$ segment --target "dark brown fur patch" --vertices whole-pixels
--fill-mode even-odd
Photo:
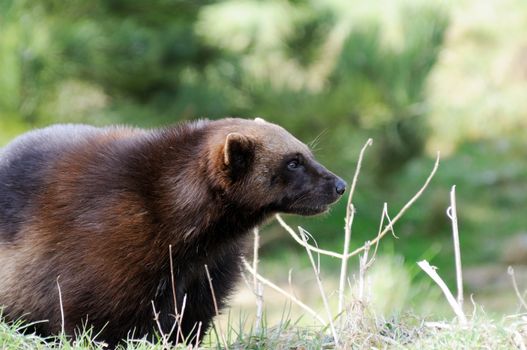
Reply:
[[[236,119],[226,119],[214,122],[204,121],[156,130],[146,130],[117,127],[100,129],[84,126],[56,126],[22,136],[0,155],[0,302],[5,308],[5,315],[10,321],[22,317],[28,321],[48,320],[34,327],[43,335],[57,334],[62,327],[57,282],[61,287],[66,332],[71,335],[84,324],[94,328],[94,333],[112,346],[131,335],[152,337],[156,329],[153,318],[152,301],[160,313],[160,325],[167,334],[174,323],[174,300],[171,285],[169,246],[172,246],[177,307],[181,310],[183,299],[187,296],[186,311],[181,326],[186,337],[194,338],[198,322],[202,323],[200,337],[206,332],[215,313],[204,268],[205,263],[209,267],[215,294],[221,308],[234,287],[240,271],[240,258],[244,251],[246,233],[277,211],[287,210],[288,201],[281,197],[286,192],[287,180],[272,182],[280,173],[284,155],[301,153],[308,159],[313,158],[306,146],[278,126],[265,122]],[[315,171],[306,184],[290,191],[314,191],[307,187],[323,178],[325,182],[317,188],[331,191],[331,173],[313,162]],[[226,140],[229,133],[238,133],[243,142],[232,144],[231,163],[225,161]],[[330,203],[338,198],[333,194],[324,201]]]

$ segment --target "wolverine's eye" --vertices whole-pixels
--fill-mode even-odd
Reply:
[[[300,164],[299,165],[299,161],[295,159],[296,160],[292,160],[287,163],[287,166],[289,170],[294,170],[298,168]]]

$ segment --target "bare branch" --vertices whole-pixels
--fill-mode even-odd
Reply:
[[[171,283],[173,298],[175,318],[171,331],[170,329],[169,338],[173,332],[175,327],[177,327],[177,331],[176,338],[177,338],[176,343],[180,336],[183,338],[183,334],[181,326],[182,318],[178,310],[177,301],[177,297],[175,285],[174,267],[173,262],[172,250],[172,246],[170,243],[169,248],[169,261],[170,265]]]
[[[324,290],[322,280],[321,282],[320,272],[317,268],[315,261],[313,257],[312,252],[309,248],[305,248],[308,255],[314,271],[317,283],[324,305],[327,315],[328,319],[335,343],[336,347],[338,347],[339,340],[335,327],[333,323],[333,319],[330,307]],[[307,235],[303,231],[299,231],[301,232],[303,241],[307,244]]]
[[[366,149],[373,144],[373,140],[371,138],[367,140],[367,141],[362,148],[359,154],[359,156],[355,172],[350,189],[349,196],[348,194],[346,221],[347,221],[350,214],[351,213],[350,208],[358,179],[362,164],[364,154]],[[346,224],[346,229],[349,225]]]
[[[450,196],[451,204],[447,211],[447,216],[451,219],[452,223],[453,242],[454,246],[455,260],[456,271],[457,293],[457,300],[459,305],[463,308],[463,303],[464,299],[463,294],[463,282],[462,273],[461,256],[459,239],[458,222],[457,218],[456,199],[456,191],[455,193],[456,186],[452,186]]]
[[[366,242],[366,248],[364,251],[363,255],[359,257],[359,293],[358,297],[360,302],[365,303],[364,290],[365,292],[365,282],[366,272],[369,267],[368,258],[370,247],[369,242]]]
[[[390,230],[394,238],[399,239],[399,238],[395,233],[394,227],[391,219],[388,212],[388,204],[386,203],[385,202],[383,208],[383,212],[384,218],[385,216],[388,221],[390,226]],[[378,234],[380,234],[382,232],[379,230]],[[381,226],[380,228],[382,228]]]
[[[436,268],[431,266],[425,259],[417,263],[434,281],[438,285],[442,291],[453,310],[457,316],[460,322],[463,326],[468,323],[467,319],[461,307],[457,302],[450,291],[445,283],[437,273]]]
[[[345,287],[347,278],[348,262],[349,259],[348,254],[349,253],[353,221],[355,212],[355,207],[352,202],[353,197],[361,168],[363,158],[366,148],[372,145],[373,141],[370,137],[360,151],[355,172],[350,189],[346,208],[345,225],[345,232],[344,247],[342,257],[341,268],[339,282],[339,293],[338,314],[341,314],[344,306]]]
[[[264,306],[263,289],[262,283],[258,281],[256,275],[253,275],[253,291],[255,295],[256,299],[256,313],[255,328],[257,333],[261,329],[263,321],[263,310]],[[260,237],[259,235],[259,231],[256,227],[253,232],[254,234],[253,259],[253,268],[255,272],[257,272],[258,264],[258,257]]]
[[[215,310],[216,316],[219,316],[219,310],[212,282],[212,278],[211,278],[207,264],[204,265],[210,289],[213,301],[214,308]],[[222,342],[223,342],[226,349],[230,348],[229,347],[222,331],[221,326],[218,322],[218,328]]]
[[[391,219],[389,218],[388,211],[387,203],[385,202],[383,205],[383,210],[381,215],[381,219],[378,230],[377,237],[382,233],[382,230],[384,226],[384,219],[387,218],[388,222],[391,223]],[[375,244],[374,252],[373,252],[369,265],[372,264],[375,259],[379,245],[380,241],[379,239]],[[392,228],[392,233],[395,237],[395,234]],[[367,245],[370,242],[366,242]]]
[[[155,305],[153,300],[151,300],[152,307],[154,315],[154,320],[157,326],[160,333],[160,335],[162,339],[163,349],[169,349],[170,347],[167,336],[163,331],[162,327],[159,320],[159,314],[156,310]]]
[[[202,321],[199,321],[197,331],[196,333],[195,346],[196,349],[199,349],[199,343],[200,335],[202,327]]]
[[[60,276],[58,276],[56,281],[59,295],[59,301],[61,316],[61,335],[64,336],[65,334],[65,318],[63,304],[62,295],[60,286],[59,281]]]
[[[259,231],[256,227],[253,231],[254,238],[253,243],[253,270],[257,272],[258,265],[258,261],[259,257],[258,258],[259,248]],[[257,280],[256,276],[253,276],[253,287],[255,291],[257,287]]]
[[[252,269],[252,267],[244,258],[243,263],[245,268],[262,283],[267,286],[274,290],[283,295],[296,304],[320,322],[323,326],[327,325],[326,321],[315,311],[292,294],[286,291],[275,284],[269,280],[265,278]]]
[[[187,295],[185,292],[183,299],[181,313],[179,316],[179,321],[182,321],[184,316],[186,307],[187,299]],[[181,338],[184,339],[184,335],[183,335],[182,331],[176,333],[176,345],[177,343],[178,345],[180,333],[181,334]],[[181,331],[181,326],[179,322],[178,325]]]
[[[521,305],[523,306],[526,311],[527,309],[527,304],[525,300],[521,294],[518,287],[515,276],[513,267],[511,266],[509,266],[507,272],[511,277],[513,285],[514,290],[518,299],[519,300]]]
[[[415,202],[422,194],[428,186],[430,182],[435,174],[439,165],[440,155],[438,151],[436,160],[433,168],[430,174],[423,185],[420,189],[401,209],[398,213],[385,228],[375,239],[368,243],[375,244],[385,236],[389,232],[392,230],[394,225]],[[360,253],[366,249],[366,245],[363,245],[347,255],[350,257],[356,255]]]
[[[302,241],[302,240],[292,228],[283,220],[279,214],[276,214],[275,216],[280,225],[292,236],[297,243],[308,249],[309,249],[314,252],[329,256],[340,259],[342,259],[343,255],[332,251],[321,249],[317,247],[311,245],[306,242]]]

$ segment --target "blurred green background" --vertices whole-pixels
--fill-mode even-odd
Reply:
[[[427,257],[447,280],[453,282],[453,254],[449,221],[445,213],[449,203],[450,186],[457,185],[462,252],[467,288],[496,311],[513,312],[515,302],[506,275],[506,264],[516,263],[519,277],[527,260],[527,248],[510,259],[510,248],[521,248],[527,225],[527,138],[527,3],[523,0],[454,1],[244,0],[221,1],[141,0],[0,0],[0,146],[26,130],[54,123],[127,124],[151,127],[200,118],[220,118],[225,116],[260,117],[282,125],[313,147],[320,161],[350,182],[360,148],[370,136],[375,143],[368,151],[354,200],[358,210],[353,229],[354,248],[376,235],[383,202],[388,202],[391,216],[415,193],[431,170],[436,151],[441,151],[442,161],[438,172],[426,193],[395,228],[400,239],[387,237],[381,245],[379,279],[387,279],[388,275],[411,286],[423,285],[426,276],[416,268],[415,261]],[[308,264],[301,251],[282,230],[272,223],[262,232],[264,271],[282,281],[284,264],[301,269]],[[341,250],[345,207],[344,199],[329,215],[310,219],[287,218],[293,224],[302,224],[324,248]],[[434,287],[401,289],[395,309],[419,300],[430,300]],[[323,260],[330,277],[339,263]],[[393,292],[393,285],[386,286],[387,293]]]

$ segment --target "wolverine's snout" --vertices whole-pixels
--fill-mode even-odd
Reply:
[[[346,189],[347,185],[347,183],[343,180],[339,178],[337,178],[335,185],[335,190],[338,195],[343,195]]]

